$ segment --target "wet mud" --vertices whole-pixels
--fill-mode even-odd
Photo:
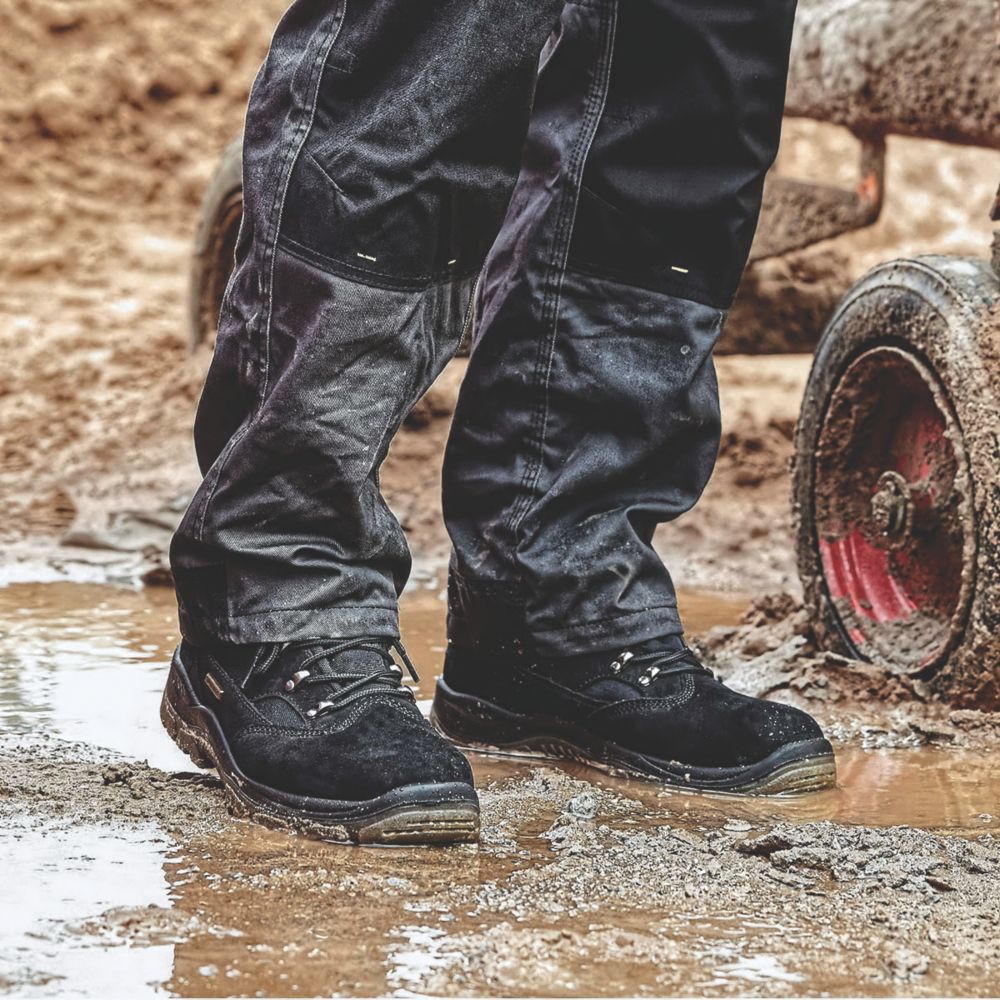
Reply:
[[[810,711],[836,739],[872,748],[935,746],[973,749],[995,754],[1000,738],[1000,712],[990,709],[958,707],[949,693],[942,694],[936,684],[920,677],[894,673],[883,666],[846,657],[823,647],[816,639],[812,618],[797,596],[777,592],[754,600],[738,625],[713,627],[695,641],[695,646],[733,688],[758,697],[775,697]]]
[[[920,614],[911,623],[900,621],[880,637],[869,608],[854,608],[872,620],[861,625],[860,652],[874,661],[922,675],[942,698],[961,708],[1000,708],[1000,681],[997,673],[1000,495],[996,490],[998,410],[996,383],[999,285],[985,260],[927,256],[883,265],[858,282],[840,306],[816,357],[795,435],[794,513],[800,576],[815,627],[826,647],[847,652],[829,602],[848,595],[857,606],[859,594],[835,593],[821,563],[821,548],[867,532],[871,551],[883,549],[897,589],[897,609],[881,616],[902,619],[906,607]],[[895,539],[882,534],[870,503],[888,474],[886,468],[908,471],[908,522]],[[922,442],[905,456],[885,427],[902,427],[907,439]],[[880,571],[844,569],[845,576],[862,575],[864,586],[851,584],[860,593]],[[939,622],[932,642],[921,648],[935,619]],[[884,330],[893,329],[892,346],[885,345]],[[893,645],[895,627],[901,646]]]
[[[216,779],[196,771],[161,731],[156,710],[176,627],[168,588],[135,589],[140,582],[169,584],[164,545],[198,478],[189,431],[209,352],[187,355],[186,278],[200,195],[219,154],[240,126],[248,89],[284,0],[169,0],[146,6],[107,0],[23,0],[0,35],[0,140],[5,152],[0,228],[0,348],[17,361],[0,372],[0,585],[0,993],[22,996],[405,994],[704,995],[986,995],[996,993],[1000,715],[946,704],[933,684],[821,650],[801,603],[790,516],[788,466],[810,356],[772,353],[809,350],[843,290],[876,262],[928,251],[987,255],[998,153],[890,137],[884,211],[876,226],[748,268],[718,359],[725,429],[717,472],[696,510],[657,531],[656,544],[680,584],[685,625],[733,687],[802,705],[820,717],[836,745],[841,787],[804,800],[758,801],[687,795],[524,759],[475,758],[485,818],[478,848],[356,850],[270,832],[229,816]],[[395,440],[381,481],[416,554],[414,586],[405,599],[405,640],[425,675],[416,695],[426,711],[444,644],[438,576],[448,544],[440,518],[440,458],[463,368],[462,360],[449,367]],[[888,65],[878,89],[858,92],[857,63],[822,62],[843,100],[805,89],[827,40],[852,41],[838,26],[849,5],[810,4],[818,12],[793,70],[792,107],[832,114],[893,108],[898,91],[931,123],[981,121],[985,94],[975,59],[962,68],[960,95],[905,67],[907,16],[894,17],[889,46],[855,49]],[[777,167],[788,176],[851,187],[857,180],[857,144],[845,128],[788,120]],[[985,676],[1000,621],[983,610],[966,677]],[[949,32],[978,35],[979,0],[968,17],[943,19]],[[949,55],[935,19],[926,64],[936,70]],[[1000,341],[980,342],[986,365],[1000,366]]]
[[[896,133],[997,147],[1000,130],[1000,101],[995,88],[983,82],[994,79],[1000,62],[995,42],[996,8],[994,0],[964,0],[959,6],[936,0],[878,0],[863,4],[832,4],[824,0],[807,0],[799,5],[785,108],[790,113],[845,125],[860,133]]]
[[[142,996],[157,991],[183,996],[358,994],[509,995],[886,995],[989,994],[1000,970],[994,942],[1000,904],[1000,762],[980,748],[921,738],[873,740],[874,727],[835,730],[840,787],[808,798],[762,799],[694,795],[525,758],[473,757],[483,808],[483,839],[478,847],[356,849],[266,830],[228,815],[217,779],[194,769],[157,726],[156,707],[175,630],[171,597],[164,591],[59,583],[0,587],[0,617],[12,624],[0,639],[0,851],[6,891],[0,901],[0,990],[21,995]],[[687,621],[715,650],[767,633],[789,608],[747,607],[747,599],[694,592],[680,595]],[[404,599],[404,638],[425,676],[416,695],[426,709],[443,652],[440,586],[416,588]],[[771,692],[820,704],[795,684]],[[99,718],[90,713],[115,698]]]

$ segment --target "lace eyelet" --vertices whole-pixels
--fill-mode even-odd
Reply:
[[[650,676],[644,675],[638,679],[638,683],[643,686],[648,686],[650,683]]]
[[[331,701],[326,700],[318,703],[314,708],[307,711],[306,715],[310,718],[316,718],[322,716],[328,709],[336,707],[336,703]]]
[[[301,681],[310,676],[310,671],[306,670],[301,670],[295,672],[289,680],[285,683],[284,687],[286,691],[293,691]]]
[[[624,665],[635,655],[632,652],[626,651],[619,655],[615,661],[611,664],[610,668],[613,673],[619,673]]]

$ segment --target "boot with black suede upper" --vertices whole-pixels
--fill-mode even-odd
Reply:
[[[676,636],[666,636],[611,653],[542,659],[512,648],[500,653],[450,644],[442,679],[438,682],[431,718],[436,727],[462,747],[574,759],[609,771],[641,776],[684,788],[733,793],[770,794],[814,791],[836,783],[834,751],[811,716],[793,707],[744,696],[727,688]]]
[[[199,766],[217,768],[235,811],[269,825],[296,829],[328,840],[365,843],[440,843],[474,841],[478,835],[479,809],[468,761],[431,728],[419,711],[392,654],[394,648],[412,674],[413,669],[400,644],[378,639],[333,639],[250,645],[220,644],[209,649],[182,642],[173,658],[160,713],[168,732]]]

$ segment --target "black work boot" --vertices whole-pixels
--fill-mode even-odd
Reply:
[[[330,840],[366,843],[437,843],[475,841],[478,833],[479,808],[469,763],[425,722],[391,654],[394,648],[415,678],[415,673],[400,644],[378,639],[332,639],[258,645],[224,644],[207,650],[182,641],[173,658],[161,708],[161,720],[177,744],[200,766],[217,768],[236,812],[269,825],[296,829]]]
[[[770,794],[811,791],[834,785],[836,774],[832,748],[813,719],[798,709],[737,694],[720,682],[675,635],[639,644],[616,654],[595,654],[539,661],[526,655],[484,653],[450,645],[433,704],[431,721],[456,743],[465,747],[568,758],[612,772],[646,777],[683,788],[755,794]]]

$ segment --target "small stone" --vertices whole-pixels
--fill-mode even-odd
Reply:
[[[596,816],[598,807],[596,796],[590,792],[583,792],[570,799],[566,807],[566,812],[573,816],[583,819],[592,819]]]
[[[81,110],[79,97],[64,80],[50,79],[41,84],[32,95],[31,104],[34,115],[45,132],[56,137],[73,136],[86,130],[88,122],[85,115]]]
[[[888,964],[890,971],[896,980],[905,980],[925,975],[929,968],[929,960],[927,956],[921,955],[904,948],[900,948],[889,957]]]
[[[70,30],[81,25],[85,19],[81,5],[71,0],[36,0],[30,6],[32,15],[51,32],[56,33]]]

